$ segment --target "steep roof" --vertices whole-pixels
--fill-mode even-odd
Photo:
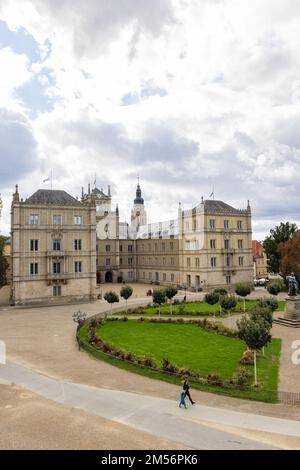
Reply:
[[[49,190],[39,189],[31,196],[25,200],[25,204],[57,205],[66,206],[80,206],[81,204],[79,201],[64,191],[62,190]]]
[[[204,203],[204,211],[207,212],[223,214],[240,214],[241,210],[233,208],[233,207],[219,200],[205,200]]]

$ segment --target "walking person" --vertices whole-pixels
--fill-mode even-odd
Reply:
[[[192,400],[189,390],[190,390],[190,387],[187,379],[185,379],[183,383],[183,389],[185,393],[185,397],[187,396],[189,399],[192,405],[196,403]]]
[[[183,405],[186,410],[187,406],[185,400],[185,393],[183,390],[180,395],[180,400],[179,405],[180,409]]]

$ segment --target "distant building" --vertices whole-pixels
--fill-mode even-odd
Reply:
[[[13,196],[11,215],[11,244],[12,262],[11,302],[15,305],[37,304],[42,303],[52,304],[52,303],[95,300],[96,292],[96,228],[95,207],[92,201],[81,202],[63,191],[51,190],[38,190],[30,197],[24,201],[19,199],[18,186]]]
[[[138,183],[131,213],[131,224],[121,221],[118,206],[112,209],[110,187],[106,193],[101,189],[88,187],[87,193],[82,187],[81,200],[75,199],[64,191],[50,190],[39,190],[24,201],[20,199],[17,186],[13,196],[12,209],[11,236],[12,270],[11,299],[13,304],[20,305],[94,300],[96,296],[96,284],[115,282],[139,282],[179,286],[195,291],[222,286],[229,288],[240,282],[253,282],[253,267],[251,213],[249,202],[245,209],[237,209],[219,200],[203,200],[191,210],[184,210],[179,202],[178,214],[175,219],[149,224],[141,188]]]
[[[267,258],[266,253],[263,246],[260,242],[256,240],[252,240],[253,261],[254,265],[254,277],[257,279],[264,278],[268,278],[269,276],[267,266]]]

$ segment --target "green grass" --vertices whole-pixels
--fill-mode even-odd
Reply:
[[[185,312],[199,312],[207,313],[207,315],[212,315],[215,310],[217,316],[225,317],[228,315],[224,313],[220,314],[219,315],[220,307],[219,303],[213,306],[205,302],[199,302],[184,303],[184,308]],[[143,309],[144,312],[143,315],[148,316],[157,316],[158,307],[148,307]],[[231,315],[243,313],[244,306],[243,302],[238,302],[235,311],[231,311]],[[162,305],[161,308],[161,316],[170,316],[170,305]],[[246,303],[246,311],[252,308],[257,304],[257,300],[247,300]],[[279,301],[279,303],[277,311],[284,311],[285,305],[285,301]],[[179,311],[179,305],[173,305],[173,315],[175,316]],[[129,311],[128,315],[137,316],[141,316],[141,313],[130,313]],[[189,317],[188,313],[184,316]],[[191,315],[192,317],[197,316],[195,315]],[[117,313],[113,315],[120,315]]]
[[[184,324],[167,324],[117,321],[115,322],[107,322],[97,332],[98,336],[112,345],[124,351],[129,351],[140,357],[151,356],[159,367],[163,358],[167,357],[179,367],[187,368],[198,373],[202,376],[215,372],[224,380],[232,379],[237,367],[241,366],[239,361],[245,348],[244,343],[238,339],[225,337],[213,332],[206,331],[194,325]],[[281,341],[274,338],[272,342],[266,349],[266,355],[258,357],[258,377],[259,385],[258,390],[250,387],[244,390],[218,387],[197,383],[193,384],[194,388],[233,396],[273,402],[277,400],[277,390]],[[139,368],[139,367],[111,357],[87,345],[90,353],[115,365],[140,374],[174,383],[180,383],[179,378],[159,372]],[[87,344],[87,324],[80,330],[80,338]],[[253,375],[253,366],[247,366],[248,371]],[[249,384],[253,383],[253,377],[249,378]]]

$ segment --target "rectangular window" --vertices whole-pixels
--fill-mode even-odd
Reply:
[[[123,259],[124,258],[120,257],[120,265],[124,264],[123,263]]]
[[[187,258],[187,267],[190,267],[191,265],[191,259],[189,258]]]
[[[128,252],[132,253],[133,251],[133,245],[128,245]]]
[[[152,272],[149,272],[149,276],[148,274],[149,278],[150,281],[152,278]]]
[[[61,286],[53,286],[53,296],[61,296]]]
[[[166,263],[166,259],[167,258],[163,257],[163,265],[167,264]]]
[[[128,272],[128,277],[129,279],[133,279],[133,272]]]
[[[81,225],[82,223],[82,217],[78,215],[74,216],[74,224],[77,225]]]
[[[231,284],[231,277],[232,276],[228,275],[226,277],[226,282],[227,286],[229,284]]]
[[[226,266],[229,267],[230,267],[231,263],[230,260],[230,256],[227,256],[226,259]]]
[[[110,245],[106,245],[106,252],[110,252]]]
[[[110,266],[110,258],[106,258],[106,266]]]
[[[200,266],[200,259],[198,258],[196,258],[195,261],[196,268],[199,268]]]
[[[39,223],[39,215],[37,214],[30,214],[29,220],[29,224],[32,225],[38,225]]]
[[[82,240],[80,239],[75,239],[74,242],[74,247],[75,251],[80,251],[82,248]]]
[[[145,272],[143,272],[143,279],[145,279]]]
[[[171,257],[171,264],[173,267],[174,263],[174,259],[175,258]]]
[[[82,262],[80,261],[75,261],[75,273],[81,273],[82,271]]]
[[[224,248],[228,250],[229,248],[229,241],[230,240],[226,239],[224,241]]]
[[[171,281],[174,282],[174,274],[171,274]]]
[[[30,240],[30,251],[38,251],[38,240],[34,239],[36,240]]]
[[[53,248],[53,251],[60,251],[61,247],[61,241],[58,239],[54,239],[52,244]]]
[[[159,273],[157,272],[155,272],[155,280],[158,281],[159,281]]]
[[[187,285],[190,286],[191,284],[191,275],[187,275]]]
[[[210,242],[210,247],[211,249],[215,249],[216,247],[216,240],[215,239],[211,239]]]
[[[170,251],[173,251],[174,249],[174,243],[172,242],[170,242]]]
[[[53,262],[53,274],[60,274],[61,270],[61,266],[60,262]]]
[[[229,228],[229,220],[224,220],[224,228],[227,229]]]
[[[239,249],[243,249],[243,241],[244,240],[240,239],[238,241],[238,247]]]
[[[128,265],[133,265],[133,259],[134,258],[130,257],[128,259]]]
[[[37,275],[38,273],[38,263],[30,263],[30,274],[33,275]]]
[[[216,257],[211,257],[211,267],[216,267]]]
[[[209,222],[210,229],[215,229],[215,219],[210,219]]]
[[[162,244],[162,251],[165,251],[166,245],[164,241]]]
[[[239,258],[239,266],[243,266],[243,259],[244,259],[241,255]]]
[[[124,251],[123,250],[123,246],[121,244],[120,246],[120,252]]]
[[[166,273],[163,273],[163,281],[166,281]]]
[[[62,221],[62,219],[61,215],[53,215],[52,219],[53,223],[53,225],[61,225]]]
[[[242,228],[242,222],[243,221],[239,220],[237,222],[237,227],[240,231]]]

